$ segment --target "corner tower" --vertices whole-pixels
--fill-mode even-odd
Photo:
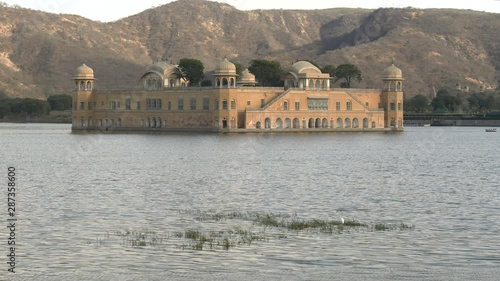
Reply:
[[[385,69],[383,73],[383,87],[381,99],[382,103],[385,113],[384,128],[390,128],[396,130],[403,130],[403,92],[402,88],[403,82],[403,77],[401,69],[400,69],[393,64]]]
[[[75,85],[74,92],[72,96],[73,107],[72,108],[72,129],[82,129],[90,127],[93,127],[92,121],[91,117],[92,117],[91,111],[94,106],[93,102],[92,91],[94,87],[94,72],[91,68],[84,64],[75,69],[73,77]]]

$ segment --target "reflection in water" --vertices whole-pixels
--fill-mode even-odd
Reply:
[[[271,276],[275,280],[332,279],[331,273],[346,279],[424,279],[454,273],[457,279],[469,279],[481,272],[493,272],[500,262],[498,237],[500,216],[498,148],[497,134],[485,134],[483,128],[409,128],[402,134],[294,134],[280,135],[156,134],[71,134],[68,125],[22,125],[0,124],[0,155],[3,165],[16,166],[19,178],[19,199],[20,280],[51,280],[77,276],[81,279],[126,280],[138,273],[146,280],[185,279],[213,279],[244,280],[267,279]],[[370,224],[403,222],[415,225],[413,230],[376,231],[368,230],[327,234],[315,230],[299,231],[265,228],[270,239],[235,246],[226,250],[218,248],[199,251],[181,245],[189,240],[175,237],[175,233],[193,229],[204,232],[242,228],[257,232],[264,230],[250,221],[241,219],[197,220],[194,211],[218,213],[239,212],[259,212],[297,216],[301,220],[338,220],[340,216]],[[169,237],[165,245],[136,247],[125,244],[119,234],[128,231],[146,231]],[[278,231],[285,236],[272,236]]]

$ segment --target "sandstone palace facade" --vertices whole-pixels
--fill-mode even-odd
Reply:
[[[94,87],[94,71],[84,64],[76,69],[74,76],[75,89],[73,93],[72,130],[129,131],[197,131],[220,132],[268,132],[319,131],[403,131],[403,112],[402,71],[393,65],[385,69],[382,74],[383,89],[358,89],[332,88],[329,74],[322,73],[317,67],[306,61],[298,61],[289,69],[284,77],[284,87],[265,88],[256,86],[255,76],[246,69],[238,79],[235,65],[224,58],[217,63],[212,87],[187,87],[187,82],[179,76],[179,68],[166,62],[158,62],[149,67],[141,79],[142,89],[107,90]]]

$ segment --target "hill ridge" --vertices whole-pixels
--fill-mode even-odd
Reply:
[[[143,71],[152,62],[165,58],[174,63],[185,57],[197,58],[204,62],[206,71],[212,70],[218,58],[226,56],[231,60],[246,65],[253,59],[271,59],[280,61],[284,69],[299,59],[311,60],[323,66],[328,64],[355,63],[363,72],[363,81],[353,86],[376,88],[381,86],[381,72],[394,60],[405,76],[405,93],[411,95],[429,92],[429,87],[444,88],[469,87],[473,89],[498,88],[500,77],[500,40],[497,35],[500,30],[500,15],[478,11],[446,9],[381,8],[376,10],[340,8],[317,10],[259,10],[241,11],[228,4],[202,0],[179,0],[109,23],[94,21],[74,15],[48,13],[22,8],[0,6],[0,91],[10,96],[43,98],[56,93],[71,92],[71,76],[74,69],[85,62],[95,70],[98,88],[132,87],[138,84]]]

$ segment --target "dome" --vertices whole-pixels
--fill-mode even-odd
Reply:
[[[83,64],[75,70],[74,75],[74,79],[94,79],[94,73],[93,69],[89,67],[85,64]]]
[[[177,67],[165,61],[159,61],[149,66],[145,74],[149,73],[154,72],[160,75],[161,76],[168,76],[172,73],[178,73],[178,71]]]
[[[383,79],[401,79],[403,78],[402,74],[402,70],[397,67],[393,64],[392,65],[385,69],[383,73]]]
[[[241,81],[255,81],[255,75],[251,73],[248,69],[245,69],[242,73]]]
[[[236,66],[225,58],[225,59],[219,61],[216,66],[215,69],[215,74],[218,75],[236,75]]]
[[[320,69],[311,63],[307,61],[298,61],[292,65],[292,67],[291,71],[295,72],[296,74],[307,73],[316,73],[321,74],[321,73]]]
[[[257,83],[255,77],[255,75],[251,73],[248,69],[245,69],[242,73],[240,81],[238,81],[238,84],[242,84],[244,85],[251,84],[255,84]]]

